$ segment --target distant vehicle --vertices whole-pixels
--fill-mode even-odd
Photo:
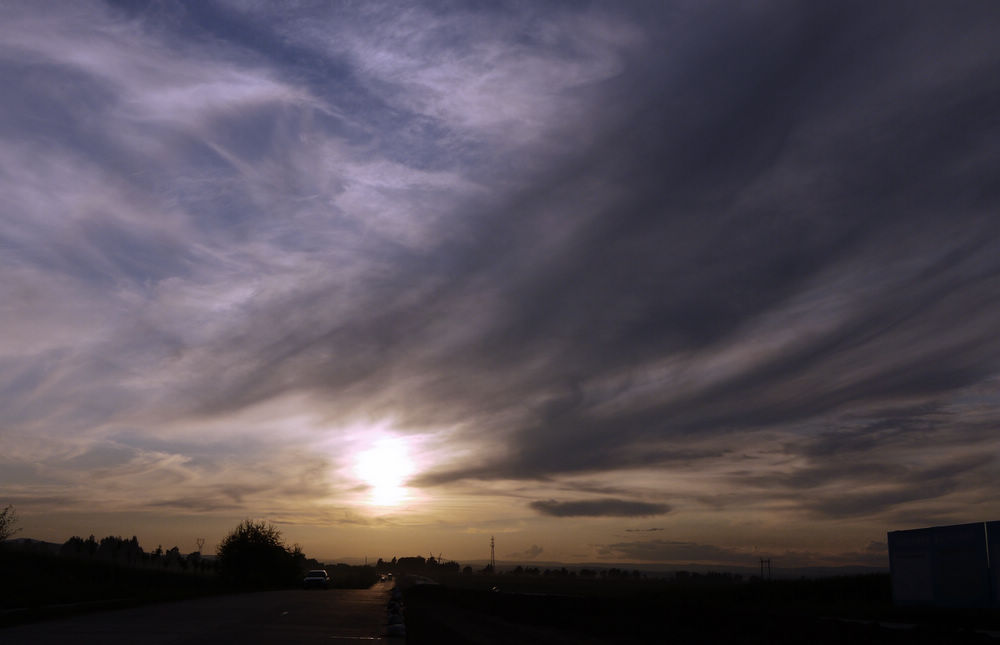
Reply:
[[[385,575],[381,575],[380,577],[380,581],[383,582],[387,581],[387,576]]]
[[[328,589],[330,580],[327,571],[320,569],[322,570],[312,570],[307,573],[303,580],[303,585],[305,589],[316,587],[314,588]]]

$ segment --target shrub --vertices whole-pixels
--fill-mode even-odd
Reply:
[[[299,571],[294,552],[287,548],[282,541],[280,531],[269,522],[246,519],[224,538],[217,551],[220,573],[227,581],[241,586],[262,587],[276,587],[289,586],[298,582]]]
[[[17,521],[17,517],[13,507],[14,506],[8,505],[0,512],[0,542],[3,542],[16,533],[19,529],[13,528]]]

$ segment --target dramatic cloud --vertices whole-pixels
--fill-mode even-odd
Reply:
[[[600,516],[619,517],[641,517],[666,514],[671,510],[668,505],[616,499],[602,499],[565,502],[561,502],[554,500],[539,500],[531,503],[529,507],[543,514],[558,517]]]
[[[6,2],[0,9],[0,327],[0,483],[26,523],[86,507],[112,513],[265,515],[305,526],[404,526],[436,549],[434,530],[469,536],[497,529],[545,533],[546,556],[561,557],[622,536],[621,517],[667,514],[679,543],[706,544],[751,531],[776,552],[847,552],[908,524],[994,518],[1000,388],[1000,183],[1000,88],[996,6],[757,3],[739,7],[635,2],[599,5],[496,3],[489,6],[301,3],[282,7],[223,1],[190,3]],[[359,481],[356,462],[375,445],[390,446],[401,481]],[[392,508],[372,504],[373,490],[406,489]],[[846,526],[840,545],[814,547],[831,526]],[[357,533],[350,549],[366,549],[371,537]],[[615,546],[608,557],[642,552]],[[482,545],[453,543],[477,556]]]

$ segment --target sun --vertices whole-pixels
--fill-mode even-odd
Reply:
[[[379,506],[397,506],[407,499],[408,493],[405,483],[415,469],[404,442],[398,439],[378,439],[372,447],[358,454],[355,467],[356,475],[370,487],[370,503]]]

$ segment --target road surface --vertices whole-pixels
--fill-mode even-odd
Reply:
[[[380,583],[367,590],[290,590],[211,597],[82,615],[68,618],[0,629],[0,642],[4,645],[119,645],[141,643],[151,645],[236,643],[240,645],[260,645],[278,643],[294,645],[315,643],[360,645],[376,642],[402,642],[403,639],[385,637],[386,605],[391,584]]]

